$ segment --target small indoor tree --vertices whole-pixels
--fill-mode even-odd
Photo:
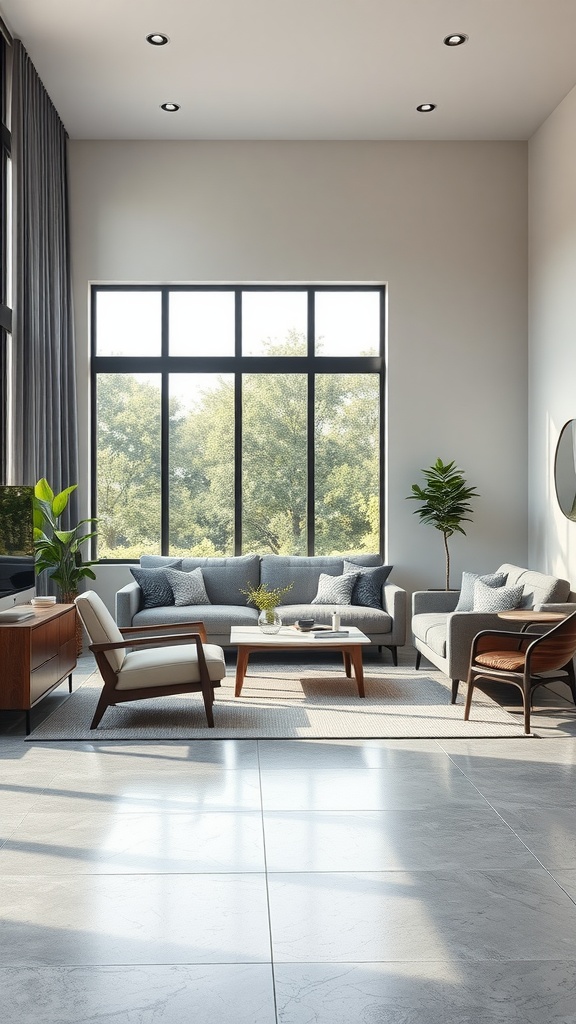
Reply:
[[[450,590],[450,557],[448,539],[456,532],[466,535],[461,522],[471,521],[472,508],[469,503],[471,499],[479,496],[474,488],[468,486],[461,469],[455,467],[454,461],[445,465],[439,457],[430,468],[422,470],[426,481],[425,488],[413,483],[408,500],[415,500],[422,503],[420,508],[414,510],[414,514],[418,515],[423,523],[431,525],[443,534],[446,567],[445,578],[445,589]]]

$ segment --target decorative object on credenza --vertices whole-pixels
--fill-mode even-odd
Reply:
[[[272,634],[278,633],[282,625],[282,620],[277,608],[281,598],[294,586],[292,582],[284,588],[275,588],[271,589],[265,584],[259,584],[256,588],[249,582],[246,590],[241,588],[240,592],[247,596],[247,603],[252,604],[259,609],[258,625],[263,632]]]
[[[555,489],[558,503],[563,514],[571,521],[576,521],[576,419],[572,419],[565,423],[560,433],[556,448],[554,470]]]
[[[65,604],[72,603],[77,595],[80,581],[86,578],[94,580],[96,576],[91,568],[98,560],[84,560],[80,549],[84,543],[96,536],[96,532],[84,532],[87,525],[98,522],[93,518],[82,519],[74,528],[67,530],[61,529],[60,519],[68,505],[71,493],[77,488],[76,484],[68,487],[56,495],[44,477],[35,484],[33,501],[34,511],[34,541],[36,570],[38,574],[46,571],[49,578],[53,579],[59,590],[60,601]],[[77,618],[77,654],[82,652],[82,625]]]
[[[413,512],[418,515],[423,523],[431,525],[443,534],[445,554],[445,589],[450,591],[450,557],[448,539],[456,532],[466,535],[461,522],[471,522],[472,507],[469,503],[472,498],[479,497],[478,492],[472,487],[467,486],[462,470],[456,467],[454,461],[445,464],[439,457],[432,466],[422,470],[427,483],[424,488],[416,484],[412,484],[412,494],[407,496],[407,500],[416,500],[423,504]]]

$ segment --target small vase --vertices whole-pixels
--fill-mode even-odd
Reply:
[[[278,633],[282,625],[282,620],[277,610],[275,609],[262,609],[259,614],[258,619],[258,625],[262,632],[269,634],[274,634]]]

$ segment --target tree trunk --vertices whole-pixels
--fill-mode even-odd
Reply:
[[[449,580],[450,576],[450,555],[449,551],[447,534],[445,532],[443,535],[444,543],[446,564],[446,568],[445,587],[446,591],[450,590],[450,584]]]

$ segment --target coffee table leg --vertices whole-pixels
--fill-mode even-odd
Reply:
[[[350,655],[352,660],[359,696],[361,697],[365,697],[363,670],[362,653],[362,649],[360,645],[357,645],[350,648]]]
[[[237,652],[237,661],[235,683],[235,695],[236,697],[240,696],[247,669],[249,656],[249,652],[246,648],[239,646]]]
[[[352,677],[351,676],[351,662],[350,653],[347,651],[343,651],[343,657],[345,673],[348,678]]]

